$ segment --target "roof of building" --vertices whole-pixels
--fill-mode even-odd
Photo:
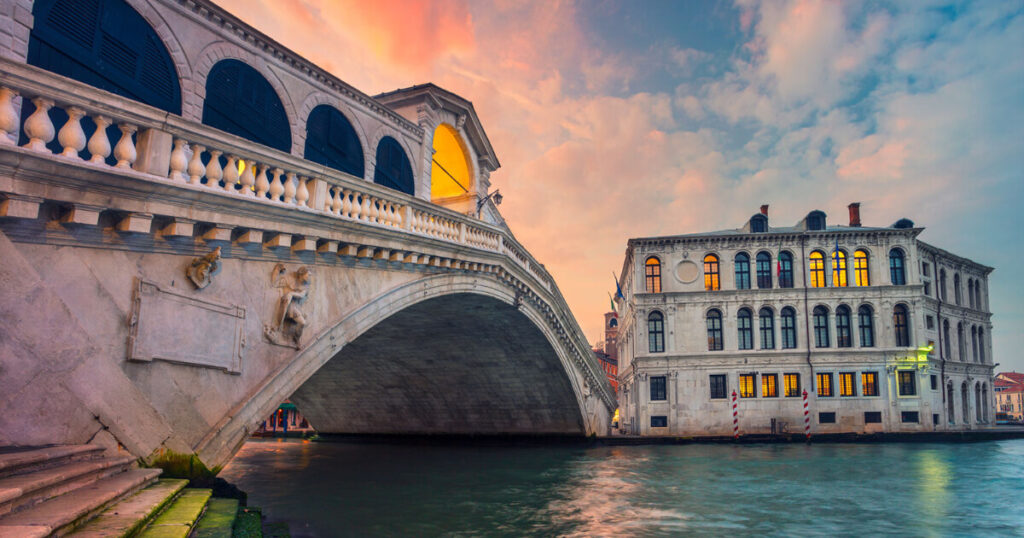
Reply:
[[[1020,373],[1013,371],[1015,372],[1001,372],[996,374],[996,382],[1002,381],[1004,380],[998,379],[1001,376],[1014,383],[1020,384],[1024,384],[1024,373]]]

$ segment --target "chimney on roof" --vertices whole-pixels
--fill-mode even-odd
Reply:
[[[768,211],[769,205],[765,204],[760,206],[760,213],[766,216],[768,216]]]
[[[855,202],[850,204],[849,205],[849,226],[854,227],[861,227],[860,210],[859,212],[860,202]]]

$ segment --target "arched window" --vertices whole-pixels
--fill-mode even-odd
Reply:
[[[976,421],[980,423],[982,418],[981,407],[981,387],[980,383],[976,383],[974,388],[975,398],[975,415]]]
[[[781,324],[781,337],[783,349],[793,349],[797,347],[796,330],[796,314],[794,308],[786,306],[782,309],[780,318]]]
[[[328,105],[319,105],[312,110],[307,120],[304,157],[309,160],[349,174],[362,179],[365,174],[363,149],[355,130],[346,117],[338,110]]]
[[[955,424],[955,415],[954,392],[954,388],[951,382],[947,384],[947,415],[949,424]]]
[[[841,305],[837,307],[835,315],[836,319],[837,339],[837,347],[843,348],[852,347],[851,320],[851,312],[849,307],[845,305]]]
[[[895,248],[890,251],[889,257],[890,263],[890,271],[891,281],[893,285],[905,285],[906,283],[903,251],[897,248]]]
[[[860,249],[855,251],[854,258],[855,282],[857,286],[870,286],[869,267],[869,259],[867,251]]]
[[[414,180],[410,161],[399,143],[393,137],[385,136],[380,141],[377,148],[374,178],[374,182],[383,186],[411,195],[415,194]]]
[[[989,418],[989,392],[987,383],[982,385],[982,407],[983,411],[982,415],[983,421],[987,423],[990,419]]]
[[[974,281],[972,278],[968,278],[967,285],[969,305],[972,309],[976,308],[976,303],[974,289]]]
[[[954,293],[955,305],[961,305],[962,303],[961,277],[959,273],[955,273],[953,279]]]
[[[705,289],[709,291],[720,289],[719,268],[719,260],[717,256],[713,254],[707,254],[704,258]]]
[[[966,382],[963,382],[961,386],[962,414],[962,419],[964,424],[969,424],[970,420],[969,419],[969,399],[968,394],[969,390]]]
[[[750,218],[750,228],[752,233],[762,233],[767,232],[767,217],[762,214],[756,214]]]
[[[910,336],[907,306],[900,304],[894,307],[893,315],[895,335],[896,347],[905,347],[910,346]]]
[[[206,94],[203,108],[202,123],[263,145],[285,152],[291,152],[291,133],[289,121],[281,100],[269,82],[254,68],[238,60],[225,58],[213,66],[206,79]]]
[[[981,281],[976,279],[975,283],[976,303],[976,308],[979,310],[984,310],[982,298]]]
[[[652,256],[647,258],[645,265],[645,271],[646,293],[661,293],[661,284],[660,261],[657,257]]]
[[[832,285],[835,287],[847,287],[847,274],[846,253],[842,250],[835,250],[832,257],[833,265]]]
[[[944,354],[947,359],[952,356],[951,340],[950,335],[950,326],[948,320],[943,320]]]
[[[618,318],[614,317],[610,319],[609,324],[608,324],[610,328],[614,328],[618,327]]]
[[[782,251],[779,255],[778,269],[779,277],[779,284],[780,288],[794,288],[793,270],[792,255],[786,251]]]
[[[816,347],[821,348],[825,348],[830,347],[829,325],[828,318],[828,309],[820,304],[813,309],[813,321]]]
[[[648,320],[649,352],[654,353],[659,352],[663,352],[665,348],[664,343],[664,322],[663,315],[657,311],[649,313]]]
[[[973,361],[978,362],[978,343],[977,336],[978,334],[976,326],[972,326],[971,330],[972,350],[972,357]]]
[[[986,360],[985,355],[986,347],[983,329],[979,328],[978,332],[979,354],[980,362],[984,364]]]
[[[739,309],[737,318],[738,338],[738,349],[743,350],[748,350],[753,349],[752,328],[752,314],[750,310],[746,308]]]
[[[708,343],[708,347],[709,351],[723,350],[722,313],[716,309],[711,309],[706,316]]]
[[[760,333],[761,349],[774,349],[775,347],[773,312],[771,308],[764,307],[759,310],[759,329]]]
[[[813,251],[809,257],[809,266],[811,287],[817,288],[826,287],[826,281],[824,265],[824,253],[820,251]]]
[[[942,302],[947,302],[947,293],[946,276],[946,272],[944,268],[939,271],[939,297]]]
[[[433,200],[463,195],[469,192],[472,187],[472,168],[470,164],[469,153],[462,138],[457,130],[449,124],[442,123],[435,129],[433,137],[433,151],[431,174],[431,196]]]
[[[771,254],[762,250],[756,257],[756,271],[757,285],[759,289],[768,289],[772,288],[772,263]]]
[[[858,310],[860,341],[860,347],[874,347],[873,313],[873,309],[868,305],[861,305]]]
[[[957,324],[958,352],[958,359],[965,362],[967,361],[966,344],[966,335],[964,327],[962,322]]]
[[[815,210],[808,214],[806,218],[806,225],[808,230],[814,231],[825,230],[826,226],[826,217],[825,213],[819,210]]]
[[[741,252],[736,254],[735,259],[735,281],[736,289],[743,290],[750,289],[750,260],[748,254]]]

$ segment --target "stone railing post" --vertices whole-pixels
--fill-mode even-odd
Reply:
[[[458,225],[458,241],[461,245],[466,243],[466,227],[465,223],[460,222]]]
[[[404,214],[402,217],[402,228],[411,231],[413,226],[414,210],[412,206],[408,205],[403,207]]]
[[[162,178],[168,177],[173,143],[173,138],[171,134],[154,128],[146,128],[137,137],[136,148],[137,156],[132,168],[137,171],[152,174]]]
[[[329,198],[328,185],[324,179],[317,177],[310,177],[306,182],[309,198],[307,203],[308,207],[318,211],[322,211],[326,209]]]

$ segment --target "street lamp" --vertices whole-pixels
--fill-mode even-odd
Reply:
[[[477,218],[479,218],[483,207],[489,199],[493,199],[494,205],[500,205],[502,200],[502,196],[498,189],[490,193],[485,197],[478,200],[476,208]]]

